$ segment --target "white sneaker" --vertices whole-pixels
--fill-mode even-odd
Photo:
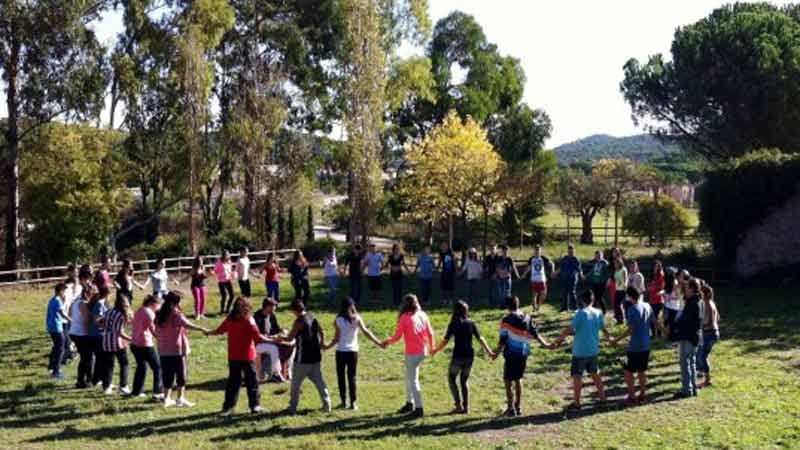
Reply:
[[[261,406],[257,406],[253,408],[252,407],[251,412],[253,414],[259,414],[263,412],[263,410]]]
[[[159,393],[157,394],[153,394],[152,398],[153,400],[162,401],[165,399],[165,395],[163,393]]]
[[[104,394],[107,395],[113,395],[114,391],[113,386],[110,386],[104,390]]]
[[[195,403],[189,401],[183,397],[181,397],[177,399],[176,404],[177,407],[191,407],[195,406]]]
[[[220,414],[221,417],[228,417],[232,415],[233,413],[233,409],[231,408],[232,409],[227,409],[223,410]]]
[[[130,395],[132,391],[131,390],[129,387],[125,386],[119,388],[119,391],[120,395],[126,396]]]
[[[168,397],[164,399],[164,407],[166,408],[176,406],[176,401],[171,398]]]

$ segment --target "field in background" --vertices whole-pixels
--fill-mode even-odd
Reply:
[[[679,374],[674,350],[656,343],[651,375],[651,404],[635,408],[623,408],[618,402],[625,396],[618,359],[624,349],[603,347],[601,363],[613,401],[603,406],[588,398],[583,412],[566,414],[563,408],[568,402],[569,349],[534,350],[526,375],[522,418],[499,419],[504,403],[501,360],[492,362],[478,355],[471,380],[473,399],[469,416],[446,416],[452,405],[445,377],[451,348],[424,363],[421,377],[427,417],[411,423],[393,412],[405,402],[401,345],[379,350],[363,339],[359,365],[359,412],[336,410],[329,415],[316,411],[320,404],[314,388],[306,382],[301,403],[302,414],[292,418],[276,414],[288,404],[288,385],[262,385],[262,404],[268,412],[256,417],[246,414],[245,392],[241,392],[237,415],[231,418],[218,418],[227,370],[224,338],[206,338],[192,332],[188,397],[198,405],[190,409],[164,409],[149,401],[105,396],[97,390],[74,390],[71,382],[53,383],[46,374],[46,357],[51,342],[44,332],[44,309],[50,290],[0,291],[0,449],[76,448],[103,449],[118,447],[129,449],[223,449],[282,448],[325,449],[562,448],[795,448],[800,433],[800,334],[799,300],[794,289],[718,289],[723,338],[714,351],[715,386],[693,400],[673,401],[670,396],[679,388]],[[381,338],[391,334],[398,313],[389,303],[388,280],[384,282],[383,302],[362,308],[365,321]],[[555,338],[570,316],[556,312],[557,288],[538,320],[542,333],[549,339]],[[473,309],[473,317],[493,346],[502,312],[481,304]],[[313,308],[327,332],[332,332],[333,311],[321,305],[325,293],[315,272]],[[333,397],[338,404],[333,354],[324,354],[323,372]],[[449,308],[428,307],[438,338],[449,320]],[[282,304],[278,316],[283,327],[290,325],[290,315]],[[217,310],[217,290],[211,286],[210,312]],[[517,282],[515,291],[527,300],[525,283]],[[67,367],[68,380],[74,380],[75,365]],[[208,327],[218,324],[218,317],[200,323]],[[256,282],[256,297],[263,295],[263,287]],[[283,280],[283,296],[289,296],[287,280]],[[417,289],[413,279],[406,290]],[[191,310],[191,299],[186,300],[185,309]]]

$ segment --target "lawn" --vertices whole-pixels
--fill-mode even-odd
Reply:
[[[75,366],[67,366],[68,382],[55,383],[47,377],[46,362],[50,339],[44,334],[44,308],[50,290],[0,292],[0,447],[11,449],[73,448],[80,449],[151,449],[356,448],[380,449],[535,448],[797,448],[800,437],[800,336],[796,331],[800,325],[799,302],[795,289],[746,289],[718,288],[723,338],[714,351],[715,386],[694,399],[675,401],[670,398],[680,385],[674,350],[657,343],[651,373],[651,404],[627,409],[620,405],[624,392],[618,358],[624,350],[604,347],[600,360],[613,401],[602,406],[589,399],[580,413],[564,413],[569,398],[568,367],[570,356],[567,346],[555,351],[535,348],[527,369],[523,405],[524,417],[507,419],[497,417],[503,408],[502,363],[479,355],[472,373],[472,410],[469,416],[446,416],[452,405],[445,377],[451,348],[423,364],[422,379],[426,418],[409,422],[394,412],[405,402],[401,344],[382,351],[363,339],[359,371],[360,411],[339,410],[329,414],[318,411],[319,401],[313,386],[306,383],[301,403],[302,414],[292,417],[277,415],[288,404],[288,385],[262,384],[262,403],[267,413],[257,416],[248,415],[243,391],[235,417],[219,418],[226,373],[225,338],[208,338],[192,333],[188,397],[198,404],[191,409],[166,409],[145,400],[105,396],[98,390],[73,390]],[[392,333],[397,311],[385,303],[362,308],[366,323],[382,338]],[[569,318],[550,304],[537,319],[546,338],[554,338]],[[479,306],[472,315],[493,346],[502,312]],[[334,313],[319,306],[324,291],[317,281],[313,284],[315,312],[329,333]],[[333,354],[325,354],[322,365],[335,405],[338,401]],[[428,311],[440,337],[449,319],[449,310],[432,306]],[[282,304],[278,315],[282,326],[290,325],[290,315]],[[216,317],[200,323],[208,328],[220,322]],[[389,297],[388,282],[384,284],[384,298]],[[524,286],[517,282],[518,294],[523,294]],[[284,297],[289,294],[284,280]]]

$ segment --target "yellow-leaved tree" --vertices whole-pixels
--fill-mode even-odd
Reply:
[[[406,217],[426,223],[427,227],[427,239],[431,241],[433,224],[447,218],[449,226],[449,242],[453,242],[453,218],[457,216],[461,219],[463,233],[467,233],[466,223],[469,217],[479,212],[488,214],[487,199],[495,198],[497,183],[505,168],[504,162],[488,140],[486,132],[479,123],[470,118],[462,121],[455,111],[450,111],[441,124],[431,130],[422,141],[412,144],[406,149],[406,158],[409,169],[402,179],[399,191],[407,206]],[[465,242],[469,240],[469,236],[463,235]]]

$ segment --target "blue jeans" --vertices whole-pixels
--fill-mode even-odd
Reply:
[[[54,376],[61,374],[61,365],[63,361],[65,342],[63,332],[49,332],[53,345],[50,354],[48,367]]]
[[[705,331],[703,334],[703,340],[698,350],[696,368],[698,373],[709,374],[710,372],[710,366],[708,362],[708,358],[715,344],[719,339],[719,335],[718,331]]]
[[[512,283],[511,276],[507,278],[499,278],[495,280],[495,284],[497,296],[498,306],[502,308],[505,304],[506,298],[510,296],[512,291]]]
[[[576,292],[578,283],[577,277],[571,277],[564,280],[565,292],[563,297],[562,306],[562,310],[572,309],[577,310],[577,296]]]
[[[425,279],[419,278],[420,290],[420,301],[422,305],[427,305],[430,299],[432,279]]]
[[[681,374],[682,388],[681,392],[687,396],[697,396],[696,376],[697,374],[696,361],[697,349],[699,348],[690,341],[682,340],[679,343],[679,361]]]
[[[339,277],[334,275],[334,276],[325,276],[325,282],[328,289],[328,301],[330,305],[335,306],[336,302],[336,299]]]
[[[279,282],[275,281],[270,281],[266,283],[267,296],[275,300],[275,301],[279,301]]]

